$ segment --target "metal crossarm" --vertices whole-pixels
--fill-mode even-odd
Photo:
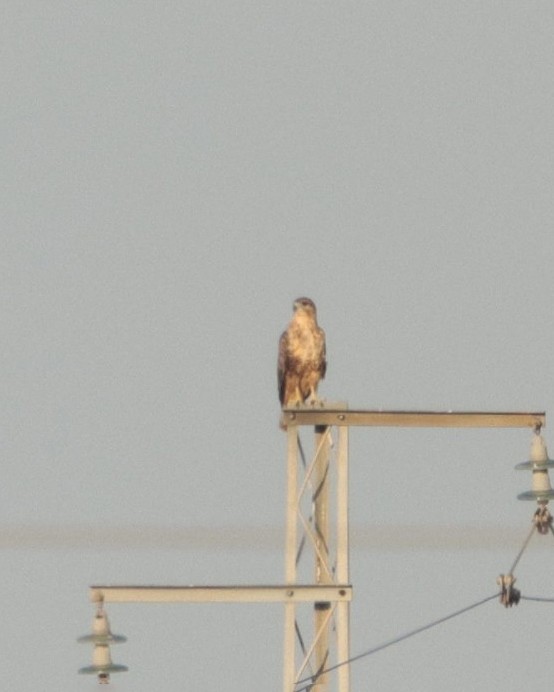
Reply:
[[[97,602],[126,603],[130,602],[147,603],[205,603],[209,602],[244,603],[267,603],[274,602],[295,603],[321,601],[340,602],[349,602],[352,598],[352,587],[348,585],[333,585],[329,586],[317,585],[269,585],[237,586],[233,585],[209,586],[91,586],[89,591],[90,601]]]
[[[496,427],[543,427],[546,423],[545,412],[484,412],[424,411],[346,410],[332,405],[319,408],[313,407],[303,407],[283,409],[283,420],[287,426],[329,426],[333,425],[387,427],[445,427],[449,428],[460,427],[464,428],[481,427],[489,428]]]

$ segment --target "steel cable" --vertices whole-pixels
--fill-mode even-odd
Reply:
[[[534,533],[536,528],[535,524],[533,524],[529,533],[523,544],[522,548],[520,550],[509,571],[508,574],[513,574],[513,572],[529,543]]]
[[[343,666],[364,658],[425,631],[478,607],[494,599],[498,598],[500,594],[496,593],[428,624],[415,629],[377,646],[319,672],[320,675],[333,671]],[[295,692],[303,692],[310,689],[317,680],[318,675],[303,679],[297,682],[296,685],[305,685],[302,687],[298,687]]]

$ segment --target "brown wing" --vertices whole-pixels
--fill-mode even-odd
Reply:
[[[322,360],[319,368],[320,372],[321,380],[325,377],[327,365],[326,354],[326,336],[324,330],[320,328],[319,330],[322,340],[322,350],[321,354]]]
[[[282,333],[279,341],[278,360],[277,369],[278,391],[280,402],[282,406],[284,402],[286,374],[288,339],[288,335],[286,331]]]

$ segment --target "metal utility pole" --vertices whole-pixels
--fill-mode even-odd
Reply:
[[[304,407],[283,410],[283,422],[287,427],[288,482],[287,487],[287,533],[285,563],[287,584],[299,583],[299,558],[304,551],[314,567],[314,581],[317,586],[335,585],[338,591],[349,589],[348,502],[348,433],[351,426],[376,427],[418,427],[451,428],[540,427],[545,424],[545,413],[493,412],[454,412],[350,410],[341,405],[328,405],[321,407]],[[283,692],[293,692],[299,688],[317,692],[327,692],[330,685],[329,667],[336,671],[338,692],[350,692],[350,674],[348,662],[350,658],[349,614],[350,604],[349,600],[314,601],[313,625],[308,635],[300,629],[300,604],[291,602],[285,606],[284,661]],[[304,425],[315,429],[314,449],[311,461],[305,457],[299,431]],[[305,495],[312,506],[306,507]],[[300,653],[295,647],[298,639]],[[331,641],[334,628],[335,642]]]
[[[335,586],[338,592],[350,593],[349,579],[348,522],[348,426],[337,426],[337,441],[333,439],[330,425],[315,425],[314,452],[310,462],[305,458],[298,427],[286,412],[284,417],[294,423],[287,427],[287,531],[285,557],[285,575],[287,584],[299,584],[299,564],[304,550],[313,571],[306,576],[318,586]],[[324,692],[328,689],[329,675],[323,672],[337,660],[347,661],[349,652],[349,600],[323,599],[313,602],[313,637],[306,639],[301,629],[299,609],[295,603],[286,604],[285,617],[283,691],[292,692],[301,680],[311,679],[310,689],[316,692]],[[337,670],[339,692],[349,692],[349,668],[347,664]],[[332,646],[330,629],[334,621],[336,632],[336,647]],[[300,644],[301,660],[296,664],[297,638]],[[333,647],[336,651],[332,660]]]
[[[283,692],[327,692],[335,674],[338,692],[350,692],[350,675],[348,662],[350,658],[349,621],[352,590],[349,581],[348,476],[348,434],[351,426],[382,427],[417,427],[462,428],[529,427],[536,430],[545,425],[545,413],[390,411],[350,410],[340,404],[283,410],[283,421],[287,427],[287,475],[285,573],[285,585],[227,586],[90,586],[90,599],[101,608],[108,602],[158,603],[163,602],[251,602],[266,603],[278,601],[284,603],[284,649]],[[125,668],[111,663],[108,645],[116,638],[107,630],[88,638],[106,655],[80,671],[97,674],[101,682],[107,682],[111,673]],[[312,458],[306,458],[299,432],[304,425],[315,429]],[[312,611],[311,617],[305,618],[307,607]],[[309,572],[302,572],[306,562]]]

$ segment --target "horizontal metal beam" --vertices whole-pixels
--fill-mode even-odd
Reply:
[[[332,602],[352,600],[352,587],[348,585],[278,585],[274,586],[110,586],[90,586],[90,601],[97,602],[129,602],[174,603],[178,602],[189,603],[227,602],[231,603],[250,602],[254,603],[273,602]]]
[[[450,428],[538,427],[547,425],[545,412],[500,412],[448,411],[442,412],[430,411],[345,410],[340,408],[314,407],[301,407],[295,408],[283,409],[283,422],[287,425],[297,426],[308,425],[312,426],[321,425],[390,427],[427,427]]]

